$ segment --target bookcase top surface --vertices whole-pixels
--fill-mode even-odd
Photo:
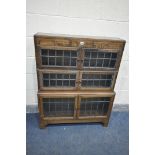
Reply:
[[[80,35],[76,35],[62,34],[47,33],[37,32],[39,33],[37,33],[33,36],[38,37],[53,37],[68,38],[73,38],[77,39],[75,38],[82,39],[92,39],[96,40],[94,39],[99,40],[105,40],[114,41],[123,42],[127,42],[123,39],[112,37],[108,37],[98,36],[94,36]]]

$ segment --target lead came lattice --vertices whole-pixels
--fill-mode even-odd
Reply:
[[[113,78],[113,74],[107,74],[109,73],[105,74],[95,74],[83,73],[82,78],[82,87],[111,87],[112,82]]]
[[[45,117],[52,116],[58,117],[69,116],[73,116],[74,114],[74,109],[75,99],[73,98],[43,98],[43,110]]]
[[[46,87],[75,87],[76,74],[63,74],[47,73],[43,73],[43,86]]]
[[[108,108],[110,101],[110,97],[99,97],[97,98],[82,98],[81,101],[80,112],[80,116],[102,116],[106,114],[108,110]]]
[[[65,50],[61,50],[45,49],[41,49],[41,55],[42,61],[42,65],[47,66],[76,66],[77,52],[78,51]]]
[[[110,68],[115,68],[115,66],[117,58],[117,53],[112,52],[100,51],[96,50],[98,49],[89,49],[85,48],[84,50],[85,52],[84,67],[88,68],[89,67],[95,67]]]

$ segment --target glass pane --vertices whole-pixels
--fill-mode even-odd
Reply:
[[[117,57],[117,53],[112,53],[112,58],[116,59]]]
[[[82,80],[82,85],[83,87],[87,86],[87,81],[86,80]]]
[[[43,79],[49,79],[49,74],[48,73],[46,74],[47,73],[43,74]]]
[[[102,59],[98,59],[97,62],[97,67],[102,67],[103,61]]]
[[[85,67],[89,66],[89,60],[87,59],[84,60],[84,65]]]
[[[74,109],[75,99],[73,98],[49,98],[49,100],[48,100],[45,98],[43,98],[43,110],[45,117],[53,116],[54,117],[63,117],[67,116],[65,117],[73,116],[74,114]]]
[[[71,61],[71,66],[76,66],[76,59],[72,58]]]
[[[48,87],[49,85],[49,80],[43,80],[43,85],[44,87]]]
[[[64,58],[64,66],[70,66],[70,59],[68,58]]]
[[[57,78],[59,79],[63,79],[63,74],[57,74]]]
[[[50,79],[56,79],[56,74],[52,74],[51,72],[50,77]]]
[[[57,50],[56,52],[56,56],[63,56],[63,51],[61,50]]]
[[[59,86],[64,87],[75,87],[76,75],[77,74],[64,74],[58,73],[60,74],[54,73],[43,73],[43,86],[46,87],[58,87],[56,86],[61,87]]]
[[[64,54],[65,57],[70,57],[70,53],[71,54],[69,51],[65,51]]]
[[[64,80],[63,83],[64,86],[69,86],[69,80]]]
[[[48,65],[48,57],[42,57],[42,65]]]
[[[47,49],[43,49],[42,48],[41,53],[43,56],[47,56],[48,54],[48,50]]]
[[[54,80],[50,80],[50,86],[52,87],[56,86],[56,81]]]
[[[111,85],[113,78],[113,74],[89,74],[83,73],[82,78],[82,87],[89,87],[87,88],[91,87],[89,88],[94,87],[104,87],[102,88],[107,87],[111,87]]]
[[[92,58],[97,58],[97,52],[92,52],[91,55]]]
[[[75,87],[75,80],[70,80],[70,86]]]
[[[109,87],[111,86],[111,80],[106,80],[106,86]]]
[[[71,57],[77,57],[77,52],[73,51],[71,53]]]
[[[49,57],[49,65],[55,65],[55,58],[53,57]]]
[[[55,50],[49,50],[49,56],[55,56]]]
[[[96,59],[91,59],[90,64],[90,66],[95,67],[96,67]]]
[[[64,79],[69,79],[69,74],[64,74]]]
[[[42,65],[47,65],[48,67],[53,66],[57,67],[58,65],[58,67],[61,66],[71,66],[75,67],[76,65],[77,55],[77,51],[62,50],[46,49],[41,49],[41,53]]]
[[[105,58],[110,58],[111,54],[112,53],[105,53]]]
[[[62,62],[62,58],[61,57],[57,57],[56,60],[56,65],[58,66],[62,66],[63,65]]]
[[[97,98],[81,98],[80,112],[80,116],[102,116],[107,114],[109,105],[110,103],[110,97],[99,97]]]
[[[113,67],[115,66],[116,60],[111,60],[110,63],[110,67],[114,68]]]
[[[108,68],[106,67],[111,68],[115,68],[115,65],[117,57],[117,53],[115,53],[108,51],[110,52],[104,51],[100,51],[96,49],[97,50],[93,49],[84,49],[85,55],[84,62],[83,66],[86,67],[91,67],[91,68],[95,67]]]
[[[76,75],[74,74],[70,74],[70,79],[76,79]]]
[[[109,66],[109,59],[104,59],[104,65],[102,66],[107,67]]]
[[[90,54],[91,56],[90,52],[85,52],[85,57],[90,58]]]
[[[62,80],[57,80],[57,86],[62,86]]]
[[[104,58],[105,57],[105,53],[103,52],[98,52],[98,58]]]

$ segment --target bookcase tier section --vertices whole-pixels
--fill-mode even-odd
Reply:
[[[40,71],[38,68],[38,76],[39,82],[38,80],[40,90],[94,90],[92,89],[99,90],[112,90],[114,86],[117,74],[117,72],[111,71],[75,71],[67,70],[69,71],[63,70],[45,70],[41,69]]]

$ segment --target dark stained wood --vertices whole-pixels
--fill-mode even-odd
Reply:
[[[74,97],[78,95],[82,95],[80,96],[84,95],[84,96],[88,95],[93,96],[100,95],[104,97],[110,97],[116,94],[114,93],[116,92],[112,91],[108,90],[110,91],[103,90],[105,91],[98,91],[94,90],[96,91],[88,90],[67,90],[69,91],[63,90],[45,90],[47,91],[43,90],[45,91],[38,91],[38,95],[41,96],[47,97],[58,96],[62,97],[65,96],[69,96],[67,95]]]
[[[107,119],[103,118],[100,118],[96,119],[98,118],[92,119],[76,119],[72,120],[68,119],[64,120],[63,119],[59,120],[50,120],[52,119],[46,120],[46,118],[44,118],[44,122],[47,122],[44,124],[47,124],[43,126],[46,126],[48,124],[53,124],[68,123],[88,123],[92,122],[90,123],[97,122],[101,122],[99,123],[107,122],[105,120]]]
[[[42,45],[46,46],[47,45],[55,47],[59,46],[68,47],[79,47],[81,41],[82,42],[86,43],[83,45],[86,47],[104,49],[106,48],[111,49],[118,49],[122,48],[125,42],[126,41],[121,39],[115,38],[109,38],[99,37],[89,36],[91,37],[85,36],[69,36],[69,37],[61,35],[61,36],[52,35],[40,34],[39,33],[33,36],[36,38],[37,38],[37,45],[42,46]]]
[[[103,124],[103,126],[107,127],[109,122],[115,96],[114,88],[118,73],[122,57],[125,44],[125,40],[117,38],[110,38],[91,36],[70,36],[38,33],[34,35],[35,50],[36,64],[38,84],[38,106],[40,117],[40,128],[45,128],[48,124],[71,123],[99,122]],[[44,115],[43,104],[43,98],[73,98],[75,99],[73,116],[71,117],[65,116],[67,117],[48,117]],[[65,52],[69,51],[77,52],[76,66],[48,66],[42,65],[41,49],[45,49],[62,50]],[[116,62],[114,68],[96,67],[90,67],[92,66],[86,67],[84,66],[85,54],[85,48],[93,49],[100,52],[108,52],[117,53],[117,57]],[[80,114],[81,98],[94,98],[105,97],[110,97],[110,100],[107,113],[102,116],[101,115],[95,116],[81,116]],[[43,73],[65,74],[69,74],[73,73],[76,74],[75,87],[47,87],[43,86]],[[87,73],[89,75],[102,74],[100,75],[108,74],[113,74],[113,79],[110,87],[82,87],[82,75]]]

